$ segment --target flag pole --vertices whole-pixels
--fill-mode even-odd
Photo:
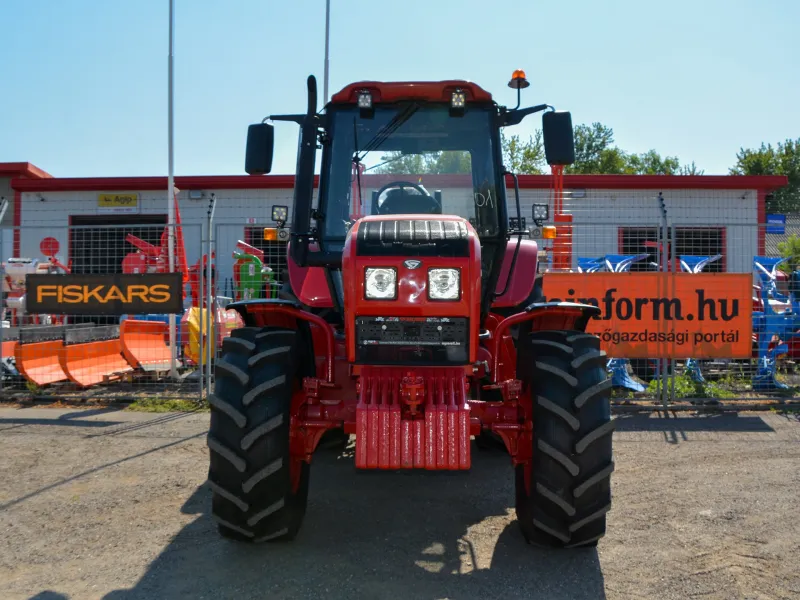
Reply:
[[[173,273],[175,269],[175,218],[174,151],[173,89],[174,54],[174,0],[169,0],[169,42],[168,65],[168,189],[167,198],[168,220],[168,244],[169,272]],[[170,312],[169,317],[170,376],[173,379],[177,379],[176,363],[177,359],[176,334],[176,315]]]

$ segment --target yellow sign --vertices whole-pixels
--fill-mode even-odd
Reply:
[[[98,210],[104,212],[121,212],[123,213],[138,212],[139,208],[138,201],[140,195],[133,193],[102,193],[98,195]]]

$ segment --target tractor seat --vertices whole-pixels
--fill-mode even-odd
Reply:
[[[384,200],[379,209],[379,214],[442,214],[442,209],[432,197],[420,194],[416,189],[410,188],[404,189],[394,189],[387,192]]]

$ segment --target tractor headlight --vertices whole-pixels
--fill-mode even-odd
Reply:
[[[366,268],[365,273],[365,294],[368,299],[375,299],[392,300],[396,298],[397,294],[396,273],[396,268]]]
[[[433,300],[456,300],[460,298],[460,273],[459,269],[449,268],[435,268],[428,271],[429,298]]]

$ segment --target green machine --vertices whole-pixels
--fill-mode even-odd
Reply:
[[[234,294],[236,300],[260,299],[266,286],[266,298],[275,298],[277,294],[277,287],[272,269],[264,263],[264,253],[259,249],[239,240],[233,254],[236,261],[234,265]]]

